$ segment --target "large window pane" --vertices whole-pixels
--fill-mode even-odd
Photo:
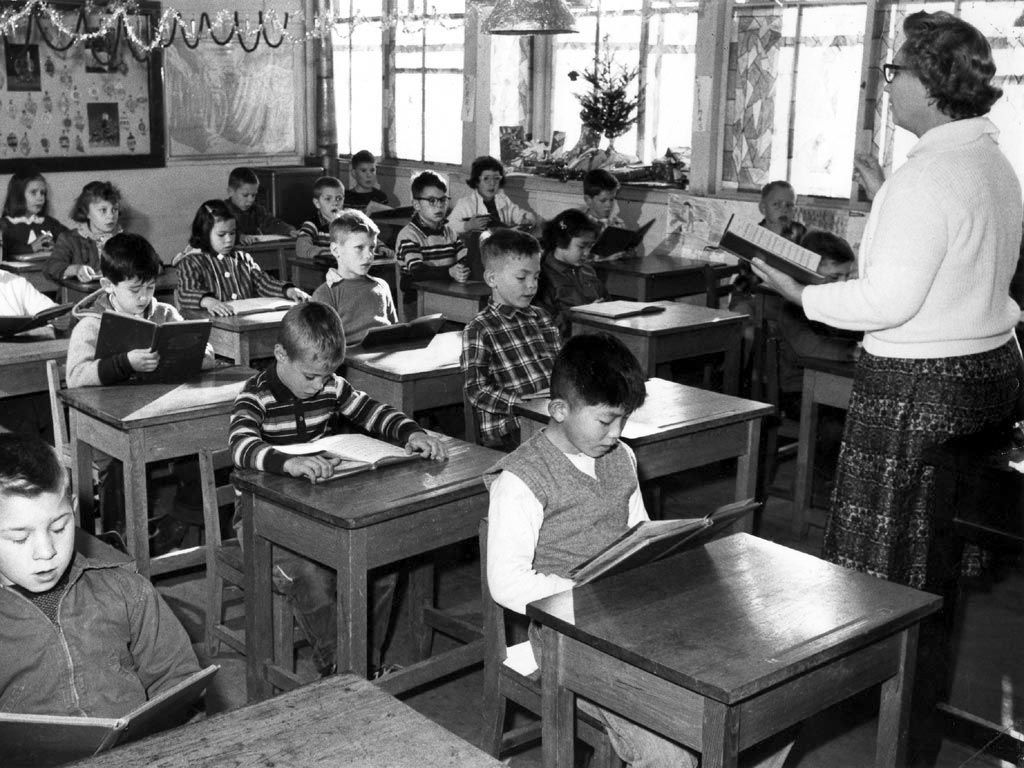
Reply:
[[[462,132],[461,113],[462,91],[462,74],[427,74],[425,86],[425,124],[427,128],[424,133],[424,159],[439,162],[458,164],[462,162]]]
[[[423,78],[421,74],[397,73],[395,77],[396,90],[395,103],[396,147],[397,158],[423,160],[422,141]]]
[[[529,66],[529,38],[520,36],[490,35],[491,73],[490,92],[490,126],[489,151],[492,156],[500,158],[499,126],[523,126],[528,132]],[[551,137],[538,137],[547,141]]]

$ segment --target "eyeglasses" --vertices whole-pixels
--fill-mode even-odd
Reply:
[[[881,66],[883,77],[886,83],[892,83],[897,72],[906,70],[910,68],[900,65],[888,63]]]
[[[419,197],[415,199],[426,203],[434,207],[447,206],[447,205],[451,198],[447,196],[442,197]]]

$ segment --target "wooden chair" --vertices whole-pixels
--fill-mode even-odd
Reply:
[[[509,635],[507,628],[505,609],[491,599],[487,583],[487,543],[488,521],[483,519],[479,528],[481,580],[481,605],[484,635],[484,682],[481,748],[496,758],[506,751],[540,739],[541,723],[537,722],[505,732],[505,722],[508,702],[511,701],[539,717],[541,710],[541,682],[519,673],[506,664]],[[592,764],[598,768],[617,768],[622,764],[612,749],[608,735],[601,723],[589,714],[577,710],[577,736],[594,750]]]
[[[69,431],[67,421],[64,414],[64,408],[58,396],[58,392],[63,388],[63,381],[64,377],[61,366],[57,360],[47,360],[46,367],[49,401],[55,448],[58,456],[64,466],[70,468],[71,464]]]
[[[752,399],[773,404],[776,412],[763,421],[762,437],[763,451],[760,464],[759,498],[764,498],[768,495],[789,499],[793,499],[793,489],[773,484],[780,461],[797,456],[799,424],[786,417],[782,410],[780,379],[780,351],[783,340],[773,333],[767,322],[762,319],[755,331],[750,395]]]
[[[220,511],[222,506],[235,505],[234,487],[229,483],[217,486],[216,471],[232,466],[229,450],[214,451],[204,448],[199,454],[200,480],[202,491],[206,562],[206,581],[205,642],[207,653],[214,657],[218,653],[222,642],[238,653],[245,654],[245,642],[243,633],[224,624],[224,592],[227,587],[243,590],[244,580],[243,553],[238,539],[223,540],[221,532]],[[275,592],[273,598],[274,660],[294,672],[294,628],[291,607],[284,596]],[[297,677],[294,682],[301,684]]]
[[[722,300],[729,297],[733,291],[734,285],[731,278],[740,271],[739,265],[724,266],[720,264],[708,264],[704,265],[703,274],[705,287],[706,307],[716,309],[721,308]]]

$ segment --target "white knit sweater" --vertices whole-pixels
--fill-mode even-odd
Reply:
[[[1018,257],[1022,231],[1021,183],[997,144],[998,129],[985,117],[948,122],[925,133],[911,151],[906,162],[882,185],[871,208],[859,254],[859,280],[804,288],[801,298],[807,318],[836,327],[865,331],[864,349],[874,355],[903,358],[936,358],[976,354],[996,348],[1008,341],[1021,311],[1007,293]]]

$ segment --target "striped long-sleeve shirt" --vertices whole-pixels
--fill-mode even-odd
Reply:
[[[303,260],[308,260],[326,267],[331,267],[335,266],[335,260],[330,251],[330,223],[324,221],[318,213],[316,220],[305,220],[298,229],[299,233],[296,240],[296,257]]]
[[[249,468],[282,474],[285,461],[293,457],[275,449],[275,445],[309,442],[332,433],[333,417],[338,415],[374,436],[403,446],[412,434],[422,430],[417,423],[389,405],[381,403],[354,389],[345,378],[335,375],[316,396],[303,400],[296,398],[278,376],[274,362],[267,369],[248,380],[236,398],[232,411],[228,441],[234,463],[237,468]]]
[[[194,251],[183,256],[176,264],[179,275],[179,283],[176,289],[176,299],[181,310],[202,311],[200,303],[203,298],[209,296],[221,301],[260,297],[285,297],[287,291],[294,284],[276,279],[264,272],[248,253],[236,251],[227,256]]]
[[[436,229],[426,226],[417,215],[399,233],[396,247],[397,255],[403,274],[408,276],[411,280],[450,280],[449,268],[466,255],[466,246],[447,223]]]
[[[464,328],[461,366],[465,376],[465,393],[477,415],[481,436],[486,440],[499,439],[518,428],[519,422],[512,412],[514,404],[524,395],[536,393],[548,386],[554,360],[561,343],[559,332],[545,311],[537,307],[519,308],[496,304],[493,300]]]

